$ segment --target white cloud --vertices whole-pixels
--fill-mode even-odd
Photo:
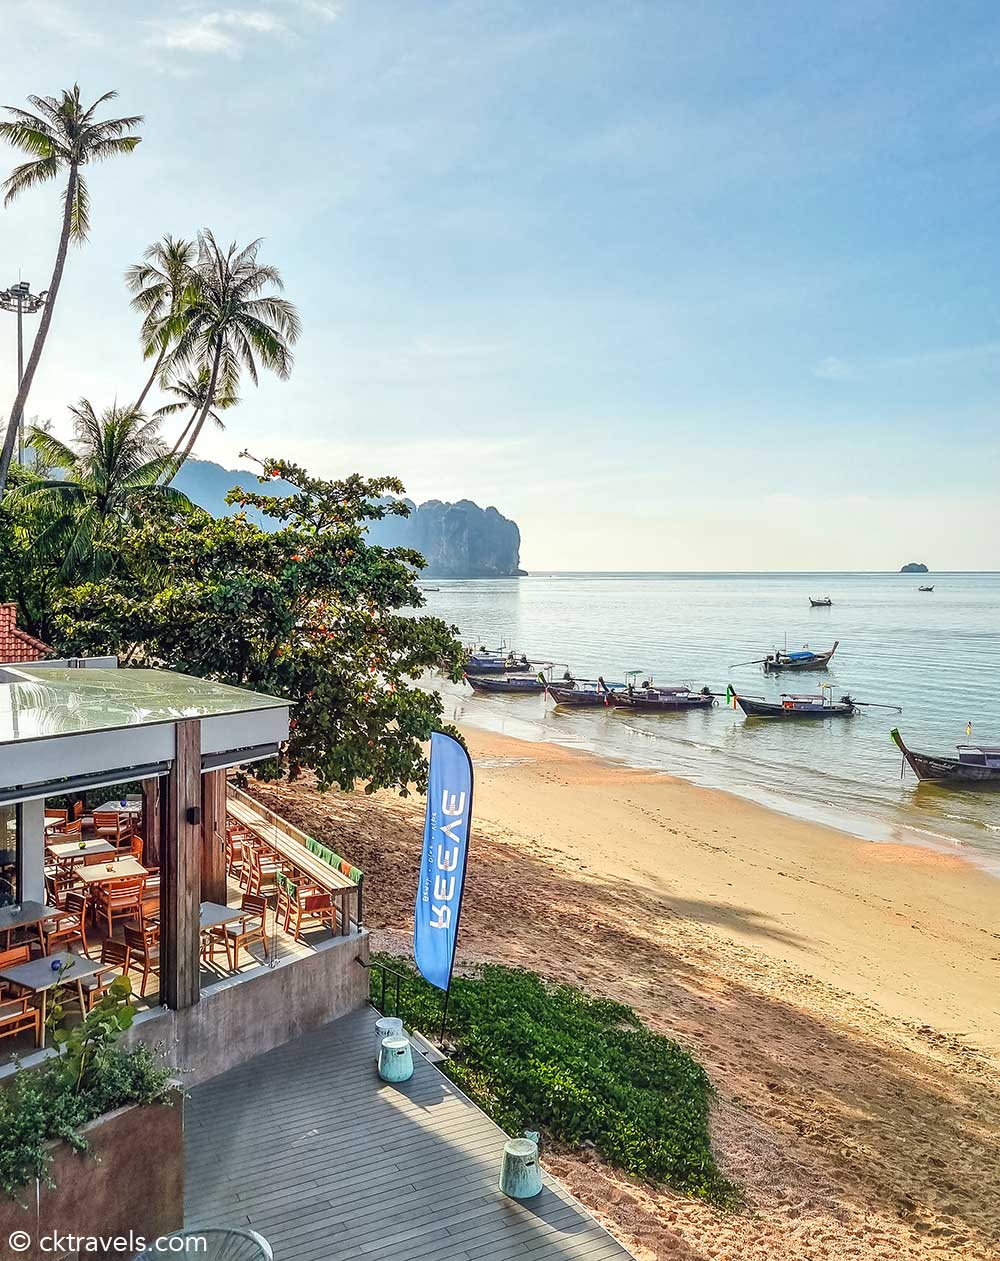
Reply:
[[[849,378],[853,373],[851,366],[848,362],[838,357],[828,356],[821,361],[814,369],[814,376],[822,380],[838,381]]]
[[[263,10],[242,11],[233,9],[211,11],[199,17],[170,22],[158,22],[154,24],[154,32],[146,42],[152,46],[174,51],[239,58],[243,48],[242,35],[248,32],[261,35],[280,33],[285,30],[284,24],[272,14]]]

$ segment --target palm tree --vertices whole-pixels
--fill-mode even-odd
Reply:
[[[117,95],[114,91],[103,94],[89,107],[82,106],[79,84],[57,97],[28,97],[37,114],[9,106],[5,107],[14,120],[0,122],[0,136],[34,159],[16,167],[3,184],[5,207],[26,190],[57,177],[64,170],[68,175],[63,202],[63,217],[56,258],[32,349],[11,412],[0,457],[0,496],[5,487],[18,429],[17,420],[22,414],[44,346],[60,286],[70,240],[83,243],[89,230],[89,192],[80,167],[134,150],[140,138],[128,133],[143,123],[141,115],[101,120],[95,118],[97,108]]]
[[[204,363],[197,372],[165,384],[163,390],[174,395],[176,401],[163,405],[154,412],[156,419],[170,416],[191,408],[191,415],[171,451],[171,455],[175,456],[189,436],[196,418],[208,399],[209,371]],[[240,398],[222,388],[217,388],[214,401],[210,403],[206,418],[211,421],[220,429],[225,429],[225,423],[219,413],[238,404]]]
[[[47,466],[65,470],[65,478],[38,479],[11,494],[49,509],[51,523],[41,544],[57,539],[66,551],[60,577],[98,578],[112,569],[121,532],[125,526],[141,518],[150,505],[157,502],[186,511],[192,507],[186,496],[176,488],[160,483],[176,464],[159,439],[160,420],[147,417],[132,406],[106,408],[99,417],[87,399],[69,409],[74,419],[76,443],[70,446],[43,429],[32,429],[29,441]]]
[[[169,339],[165,334],[170,318],[178,312],[182,296],[190,282],[192,265],[196,256],[195,243],[168,235],[146,248],[143,262],[132,265],[125,273],[126,286],[133,295],[130,305],[143,316],[141,331],[145,359],[156,355],[152,371],[134,406],[139,410],[161,369],[169,346]]]
[[[234,242],[224,251],[207,229],[198,236],[199,254],[194,280],[184,296],[178,316],[165,321],[161,334],[177,341],[170,361],[177,366],[195,363],[208,369],[208,384],[204,402],[195,419],[177,467],[187,459],[219,394],[235,395],[244,368],[255,385],[259,382],[257,363],[287,380],[293,361],[290,349],[300,334],[300,321],[294,305],[269,290],[284,288],[278,269],[258,262],[260,239],[239,250]]]

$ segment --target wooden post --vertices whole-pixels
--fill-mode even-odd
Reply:
[[[175,1010],[195,1005],[200,999],[200,978],[201,782],[200,721],[190,718],[175,724],[176,742],[174,762],[167,778],[167,829],[161,860],[165,915],[161,928],[161,992],[167,1005]]]
[[[226,770],[205,772],[202,776],[202,826],[201,881],[202,899],[226,905],[228,901],[226,877],[225,831],[226,827]]]
[[[144,841],[143,864],[151,868],[159,867],[161,862],[162,843],[165,820],[165,778],[156,777],[142,781],[143,806],[142,811],[142,833]]]

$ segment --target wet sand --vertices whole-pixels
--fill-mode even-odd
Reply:
[[[606,764],[586,755],[469,729],[467,736],[477,769],[474,830],[459,955],[465,966],[487,959],[515,963],[632,1004],[651,1027],[677,1038],[706,1065],[718,1093],[712,1128],[720,1163],[746,1190],[748,1211],[730,1216],[618,1174],[585,1152],[547,1152],[549,1167],[640,1256],[695,1261],[831,1258],[995,1257],[1000,1239],[999,925],[1000,885],[968,863],[924,849],[862,841],[687,782]],[[320,795],[299,784],[254,787],[262,799],[366,869],[366,920],[378,946],[408,952],[424,802],[385,794]]]

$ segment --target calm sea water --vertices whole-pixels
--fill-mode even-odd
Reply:
[[[620,679],[629,668],[647,671],[661,684],[683,683],[724,692],[728,682],[747,693],[777,698],[782,690],[817,691],[821,681],[832,683],[835,697],[849,691],[856,699],[900,705],[903,714],[874,709],[862,716],[812,723],[750,721],[726,707],[684,714],[642,715],[603,710],[575,712],[554,709],[540,697],[482,697],[463,686],[443,685],[450,717],[528,740],[553,741],[643,768],[653,768],[745,796],[782,810],[824,822],[871,839],[908,839],[963,850],[1000,875],[1000,792],[955,791],[917,784],[888,737],[896,724],[912,748],[952,753],[972,720],[974,741],[1000,744],[1000,574],[935,573],[933,593],[918,593],[919,576],[893,574],[550,574],[511,580],[428,581],[427,610],[458,626],[464,639],[494,646],[502,638],[534,659],[566,663],[580,676]],[[765,677],[757,665],[734,666],[776,647],[828,649],[837,638],[841,643],[829,672]],[[811,609],[807,597],[830,594],[833,608]]]

